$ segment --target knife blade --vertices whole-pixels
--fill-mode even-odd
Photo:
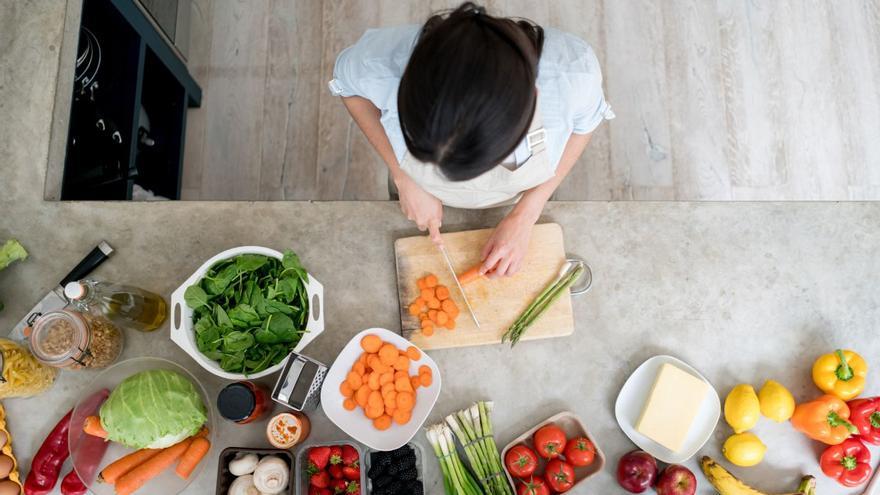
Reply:
[[[480,328],[481,326],[472,308],[460,282],[450,257],[444,245],[439,243],[438,247],[441,252],[455,282],[469,313],[477,328]]]
[[[69,302],[64,295],[64,287],[67,283],[80,280],[89,274],[109,257],[115,251],[106,241],[102,241],[88,254],[61,280],[59,284],[47,293],[14,327],[8,336],[19,340],[24,338],[24,329],[31,324],[33,319],[45,313],[64,308]]]

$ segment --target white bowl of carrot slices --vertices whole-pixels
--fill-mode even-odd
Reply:
[[[358,333],[342,350],[326,375],[321,392],[321,403],[326,416],[352,438],[375,450],[394,450],[409,442],[423,425],[440,394],[441,382],[440,372],[435,362],[420,349],[396,333],[380,328],[371,328]]]

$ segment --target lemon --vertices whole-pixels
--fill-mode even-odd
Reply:
[[[723,455],[732,463],[738,466],[747,467],[759,464],[763,459],[767,448],[755,434],[751,433],[739,433],[731,436],[727,439],[723,445],[722,450]]]
[[[773,380],[767,380],[758,393],[761,413],[766,417],[777,422],[785,422],[791,418],[795,409],[795,400],[791,393],[781,384]]]
[[[724,405],[724,416],[729,425],[734,429],[735,433],[741,433],[754,427],[757,423],[760,417],[761,410],[759,400],[753,387],[747,384],[741,384],[734,387],[727,396]]]

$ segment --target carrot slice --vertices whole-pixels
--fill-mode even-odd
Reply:
[[[417,279],[417,286],[419,290],[427,288],[426,284],[425,283],[425,279],[424,277],[422,278]]]
[[[401,393],[406,392],[410,392],[413,390],[412,385],[410,381],[408,376],[406,377],[400,377],[395,380],[395,389],[398,393],[398,401]]]
[[[372,390],[375,391],[379,390],[380,386],[380,373],[373,371],[375,372],[370,373],[367,383],[368,387]]]
[[[411,360],[416,361],[420,359],[421,357],[421,353],[417,347],[413,346],[409,346],[406,350],[406,354],[410,359]]]
[[[343,408],[349,411],[353,410],[357,407],[357,403],[351,398],[346,398],[343,402]]]
[[[433,325],[427,325],[429,326],[424,326],[421,328],[421,332],[423,336],[429,337],[433,335],[434,333],[434,329]]]
[[[362,376],[366,373],[366,367],[363,363],[357,362],[356,361],[352,368],[353,371],[358,374]]]
[[[381,338],[374,334],[370,334],[365,336],[361,339],[361,346],[363,350],[369,353],[374,353],[378,351],[382,344]]]
[[[392,418],[389,416],[384,414],[374,420],[373,423],[374,428],[381,431],[386,430],[391,426],[392,422]]]
[[[439,309],[441,306],[441,301],[435,297],[428,301],[427,305],[429,309]]]
[[[438,279],[435,274],[430,274],[425,277],[425,283],[426,287],[432,288],[438,285]]]
[[[449,319],[449,317],[443,310],[437,312],[436,317],[436,323],[440,325],[444,325]]]
[[[441,302],[441,309],[445,312],[449,314],[453,313],[454,310],[457,314],[458,309],[456,303],[451,299],[446,299]]]
[[[410,359],[404,355],[397,356],[397,358],[393,366],[395,370],[404,371],[409,369],[410,363]]]
[[[356,391],[355,396],[355,400],[360,407],[364,408],[367,406],[369,396],[371,391],[368,387],[362,387]]]
[[[411,411],[405,411],[401,409],[397,409],[394,413],[392,417],[395,422],[401,425],[405,424],[409,422],[411,418]]]
[[[453,330],[456,328],[456,324],[454,319],[449,319],[444,326],[445,328],[449,330]]]
[[[450,295],[450,291],[449,290],[446,286],[440,285],[435,289],[435,295],[440,301],[448,299]]]
[[[412,392],[399,392],[396,399],[398,408],[405,411],[410,411],[413,409],[415,402],[414,396]]]
[[[339,386],[339,390],[342,396],[348,398],[353,396],[354,392],[354,391],[347,381],[343,381]]]
[[[347,376],[347,381],[352,390],[357,390],[362,386],[363,382],[362,376],[352,370]]]
[[[429,310],[428,314],[429,320],[435,323],[437,322],[437,310]]]
[[[414,375],[410,377],[410,379],[411,385],[414,390],[418,389],[421,384],[421,381],[419,376],[418,375]]]
[[[427,302],[435,297],[435,293],[434,289],[430,288],[425,288],[420,291],[420,298]]]
[[[380,348],[379,353],[380,362],[386,366],[391,366],[395,363],[398,356],[398,349],[392,344],[386,343]]]
[[[431,386],[433,380],[432,379],[432,375],[429,373],[424,373],[420,375],[419,376],[420,383],[423,387],[427,387]]]
[[[425,365],[421,365],[418,370],[419,375],[424,374],[432,374],[432,370],[429,366]]]
[[[417,316],[420,312],[420,306],[415,303],[414,303],[410,305],[409,304],[408,310],[409,314],[413,316]]]

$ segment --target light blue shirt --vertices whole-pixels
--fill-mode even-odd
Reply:
[[[553,167],[557,166],[566,142],[572,133],[585,134],[592,132],[603,120],[613,118],[614,114],[605,100],[602,88],[602,75],[598,61],[590,45],[574,35],[550,28],[545,28],[545,39],[539,63],[537,82],[540,111],[547,137],[548,158]],[[336,96],[363,96],[381,110],[381,120],[398,160],[402,161],[407,150],[400,126],[397,111],[397,92],[401,78],[421,28],[420,24],[368,30],[355,44],[343,50],[337,58],[334,70],[334,79],[329,82],[330,91]],[[517,165],[525,162],[530,154],[524,139],[513,154]]]

